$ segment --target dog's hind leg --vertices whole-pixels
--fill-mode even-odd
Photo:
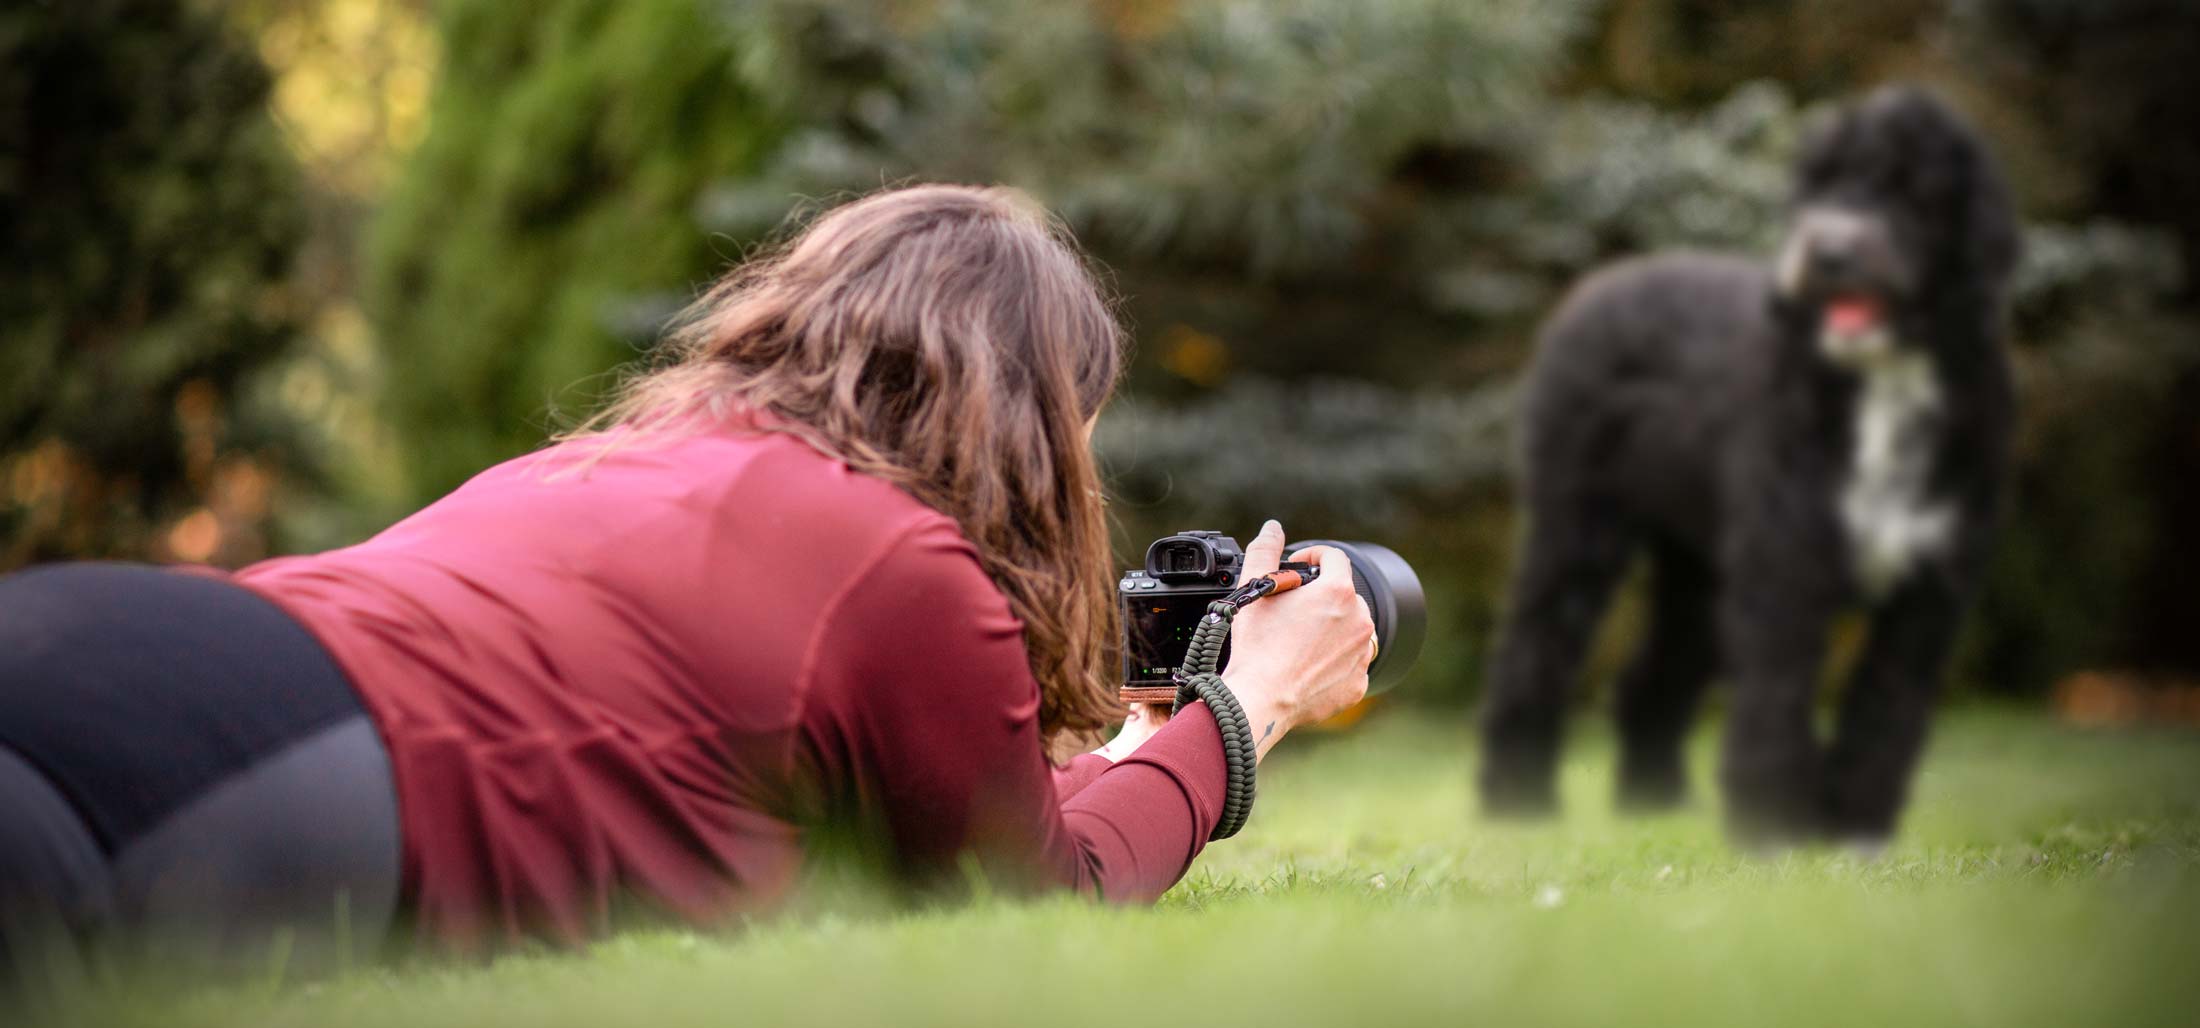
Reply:
[[[1883,841],[1891,834],[1904,802],[1940,687],[1944,664],[1958,632],[1962,605],[1956,589],[1941,579],[1925,577],[1909,582],[1875,612],[1864,648],[1842,700],[1836,737],[1828,757],[1824,795],[1827,828],[1842,837],[1869,844]]]
[[[1651,810],[1674,806],[1685,798],[1688,790],[1682,748],[1703,690],[1717,670],[1718,654],[1714,612],[1715,574],[1701,559],[1667,542],[1653,547],[1648,626],[1633,658],[1614,686],[1613,713],[1621,747],[1618,799],[1624,809]]]
[[[1535,505],[1513,581],[1506,623],[1492,661],[1482,716],[1483,762],[1479,785],[1485,812],[1520,816],[1547,812],[1556,807],[1555,774],[1557,754],[1569,694],[1588,644],[1630,555],[1627,527],[1616,516],[1577,505]]]

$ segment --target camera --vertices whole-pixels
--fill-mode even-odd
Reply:
[[[1191,530],[1164,537],[1147,546],[1144,568],[1125,570],[1118,583],[1124,630],[1124,699],[1161,702],[1175,694],[1172,673],[1179,667],[1208,604],[1232,592],[1244,565],[1244,551],[1236,540],[1215,530]],[[1403,678],[1418,656],[1426,631],[1425,599],[1420,581],[1410,565],[1394,551],[1373,543],[1317,539],[1287,543],[1285,554],[1316,545],[1336,548],[1350,559],[1354,590],[1368,607],[1375,626],[1376,655],[1369,668],[1371,694],[1390,688]],[[1222,651],[1223,666],[1227,666],[1229,644]]]

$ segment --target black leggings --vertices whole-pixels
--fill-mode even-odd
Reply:
[[[220,579],[131,565],[73,564],[37,568],[0,579],[0,982],[45,974],[90,952],[143,952],[164,964],[252,962],[278,941],[295,960],[373,951],[389,928],[400,885],[398,821],[388,759],[371,722],[343,674],[309,633],[265,599]]]

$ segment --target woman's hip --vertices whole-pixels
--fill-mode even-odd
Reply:
[[[27,919],[72,937],[188,933],[218,949],[250,950],[252,938],[278,932],[348,948],[377,940],[395,910],[400,874],[398,823],[388,759],[370,719],[338,667],[307,631],[262,597],[220,578],[121,564],[70,564],[37,568],[0,579],[0,805],[0,908],[17,926],[0,923],[0,949],[20,946]]]

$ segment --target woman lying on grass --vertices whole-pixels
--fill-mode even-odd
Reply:
[[[370,945],[404,924],[420,939],[469,951],[532,937],[574,942],[608,931],[625,900],[703,924],[769,908],[786,896],[819,838],[855,838],[907,887],[1065,888],[1120,901],[1150,901],[1179,879],[1211,833],[1226,794],[1223,744],[1205,707],[1133,718],[1110,745],[1056,768],[1048,758],[1120,719],[1114,578],[1089,432],[1117,377],[1123,338],[1097,285],[1059,227],[1011,192],[934,186],[882,193],[827,214],[780,252],[737,269],[697,304],[675,341],[676,361],[637,379],[592,429],[483,473],[450,495],[356,547],[257,564],[230,576],[115,565],[48,566],[0,582],[0,964],[52,931],[71,948],[104,938],[188,937],[222,946],[337,924]],[[1318,582],[1242,615],[1227,680],[1267,748],[1294,726],[1332,714],[1363,695],[1372,627],[1337,553],[1317,548]],[[1275,568],[1284,536],[1271,522],[1248,551],[1248,575]]]

